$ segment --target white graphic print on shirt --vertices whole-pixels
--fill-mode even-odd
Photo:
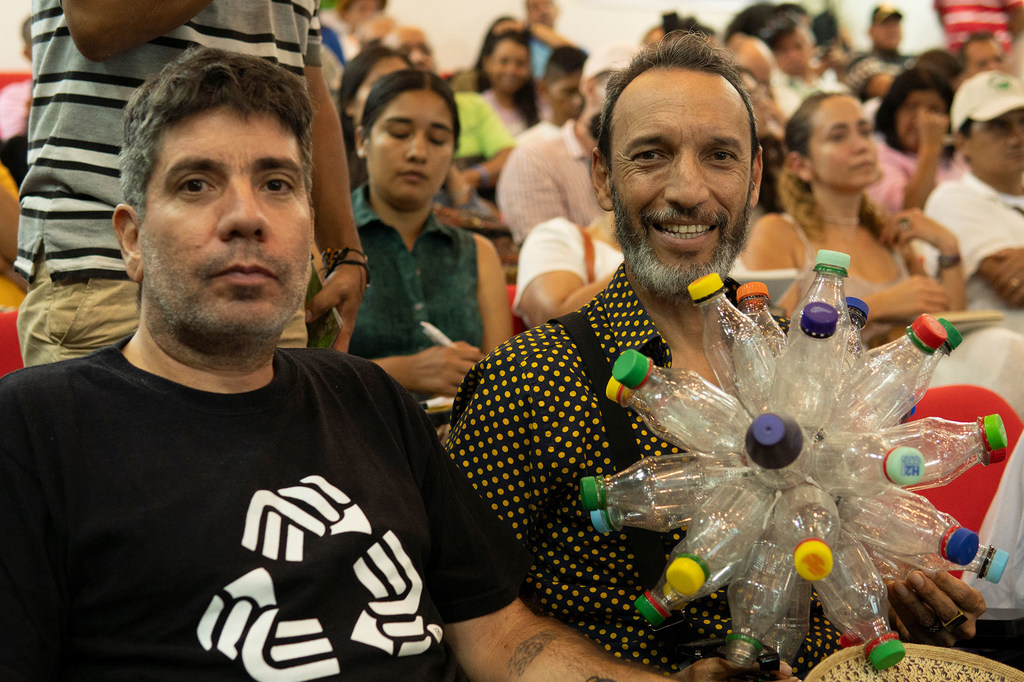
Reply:
[[[197,628],[197,637],[205,650],[216,649],[232,660],[240,659],[247,673],[260,682],[297,682],[337,675],[341,667],[337,657],[331,655],[334,648],[318,619],[278,620],[279,610],[272,577],[267,569],[258,568],[231,582],[212,598]],[[320,538],[345,533],[372,534],[372,528],[363,510],[342,491],[322,477],[314,475],[301,479],[302,484],[273,491],[260,489],[249,499],[241,545],[272,560],[302,562],[307,534]],[[426,623],[419,613],[423,582],[396,534],[390,529],[353,564],[354,573],[373,598],[362,611],[352,631],[350,640],[378,648],[392,656],[411,656],[425,652],[433,642],[441,642],[443,631],[438,624]]]

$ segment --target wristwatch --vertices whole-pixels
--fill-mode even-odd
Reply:
[[[941,254],[938,256],[937,263],[939,271],[961,264],[961,257],[960,253],[955,253],[949,255]]]

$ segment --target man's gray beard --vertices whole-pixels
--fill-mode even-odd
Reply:
[[[725,214],[711,215],[688,213],[667,209],[660,211],[643,210],[638,216],[639,225],[634,225],[615,188],[611,188],[616,235],[634,286],[662,299],[677,302],[690,301],[688,286],[701,277],[717,272],[724,278],[730,271],[746,244],[749,236],[750,197],[753,190],[751,185],[742,212],[732,224],[727,224]],[[704,265],[683,260],[670,265],[659,262],[647,236],[654,224],[682,216],[697,217],[699,223],[713,224],[719,233],[718,245],[710,262]]]
[[[243,364],[275,347],[283,331],[299,309],[305,295],[305,287],[297,287],[286,296],[291,304],[282,307],[276,319],[263,322],[245,319],[232,320],[222,317],[191,300],[182,288],[174,284],[174,270],[169,268],[158,248],[149,248],[145,263],[147,278],[142,285],[142,295],[155,310],[147,319],[153,333],[171,339],[176,344],[206,356],[231,358]],[[144,235],[143,248],[147,246]]]

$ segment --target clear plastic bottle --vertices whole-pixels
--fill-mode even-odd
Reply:
[[[738,665],[748,665],[754,662],[764,647],[763,639],[787,609],[791,584],[798,578],[791,561],[791,554],[771,539],[773,534],[769,532],[754,544],[744,573],[729,584],[727,595],[732,624],[732,632],[726,636],[723,651],[726,659]]]
[[[807,483],[784,490],[777,500],[772,514],[771,539],[786,551],[791,565],[802,578],[811,581],[821,580],[829,574],[833,565],[833,548],[840,524],[839,515],[833,497],[816,485]]]
[[[737,291],[737,298],[738,308],[752,320],[761,331],[771,351],[776,358],[781,356],[786,346],[786,336],[770,311],[770,300],[768,288],[763,282],[754,281],[740,285]]]
[[[768,399],[775,368],[775,359],[763,335],[753,321],[737,309],[728,299],[720,275],[712,273],[689,284],[689,293],[703,313],[703,346],[706,357],[722,389],[736,396],[752,416],[768,410]]]
[[[671,610],[679,610],[689,602],[709,595],[719,589],[720,585],[713,581],[709,581],[692,595],[684,595],[674,590],[663,573],[657,584],[634,599],[634,606],[649,623],[656,627],[662,624],[671,614]]]
[[[777,360],[775,379],[771,388],[770,405],[773,412],[785,413],[810,432],[815,432],[821,427],[833,405],[825,396],[834,395],[840,382],[844,351],[831,340],[837,329],[838,314],[835,308],[826,303],[814,301],[803,308],[798,326],[798,331],[793,331],[785,353]]]
[[[851,324],[846,330],[847,350],[845,358],[845,369],[854,371],[862,363],[865,352],[865,345],[862,338],[862,330],[866,326],[869,314],[869,305],[860,298],[847,296],[845,300]]]
[[[951,522],[951,518],[939,511],[926,499],[914,493],[894,487],[882,495],[871,497],[844,497],[839,500],[838,507],[844,528],[855,534],[863,541],[888,554],[902,557],[935,554],[960,565],[970,564],[978,551],[978,537],[976,533]]]
[[[811,459],[802,455],[807,440],[802,430],[796,421],[785,415],[772,413],[765,413],[754,419],[747,431],[745,441],[745,450],[748,462],[757,478],[765,485],[779,489],[787,488],[806,482]]]
[[[651,428],[664,438],[686,450],[724,455],[742,450],[742,434],[749,422],[749,416],[737,399],[711,384],[697,373],[681,368],[664,368],[655,366],[649,358],[631,348],[622,353],[613,365],[613,378],[630,390],[629,394],[617,391],[613,385],[607,391],[608,397],[628,406],[637,412]]]
[[[795,307],[791,319],[799,321],[803,308],[809,303],[815,301],[827,303],[835,308],[839,314],[838,328],[846,329],[851,325],[845,299],[845,282],[850,262],[850,255],[841,252],[822,249],[816,253],[816,263],[813,269],[814,277],[810,285]],[[845,337],[836,339],[837,343],[846,341]]]
[[[761,535],[774,499],[774,492],[760,485],[751,477],[724,482],[714,491],[701,512],[693,517],[688,527],[686,536],[676,547],[666,569],[666,578],[674,590],[684,595],[694,595],[709,583],[715,589],[722,586],[740,569],[754,542]]]
[[[808,581],[798,577],[791,583],[787,597],[787,607],[764,638],[763,643],[777,651],[781,659],[791,664],[795,662],[798,653],[807,637],[810,626],[810,606],[812,594],[812,584]]]
[[[908,486],[921,480],[925,471],[925,458],[918,449],[911,447],[895,447],[881,435],[870,433],[830,433],[823,439],[814,444],[811,455],[810,477],[824,489],[835,496],[851,495],[870,496],[883,493],[892,486]]]
[[[949,356],[963,341],[962,335],[954,325],[944,318],[936,318],[947,333],[946,341],[941,344],[922,366],[916,393],[922,396],[928,387],[937,365],[944,358]]]
[[[685,524],[701,509],[715,487],[722,482],[748,474],[750,469],[703,464],[699,455],[692,453],[680,453],[642,458],[626,469],[612,475],[599,477],[589,476],[580,480],[581,500],[583,509],[590,512],[594,527],[601,532],[608,532],[630,526],[665,532],[678,528]]]
[[[864,367],[840,397],[829,423],[829,430],[868,432],[896,424],[924,394],[920,386],[922,369],[927,360],[946,339],[946,331],[936,319],[928,315],[920,315],[902,337],[868,352]]]
[[[902,485],[909,490],[917,490],[945,485],[976,464],[987,465],[1003,461],[1006,457],[1007,435],[1002,419],[997,413],[979,418],[976,422],[956,422],[935,417],[929,417],[907,422],[881,430],[878,434],[893,446],[910,446],[920,450],[924,459],[924,468],[921,480]]]
[[[973,560],[965,565],[960,565],[933,554],[905,557],[890,556],[867,547],[881,576],[885,579],[904,580],[915,570],[941,571],[964,571],[974,573],[980,578],[994,584],[999,583],[1009,560],[1008,552],[990,545],[980,548]]]
[[[865,643],[865,653],[875,669],[880,670],[893,666],[905,656],[905,650],[897,635],[888,626],[888,601],[886,588],[863,546],[852,534],[840,530],[835,566],[829,576],[815,585],[826,615],[844,634],[847,639],[856,638]]]

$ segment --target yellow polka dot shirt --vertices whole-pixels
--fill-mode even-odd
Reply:
[[[447,446],[453,458],[488,504],[507,522],[535,557],[524,588],[542,611],[570,625],[622,658],[674,670],[680,662],[674,650],[631,605],[647,586],[637,579],[636,561],[625,533],[598,534],[580,505],[578,484],[581,477],[614,474],[597,399],[605,387],[592,387],[580,355],[561,325],[547,324],[515,336],[474,367],[461,386],[453,408],[453,425]],[[626,349],[637,349],[662,366],[671,365],[670,351],[640,303],[621,266],[608,287],[582,310],[596,333],[610,363]],[[724,637],[730,629],[725,590],[687,605],[684,622],[671,628],[673,641],[693,641]],[[811,632],[793,668],[803,672],[837,647],[838,635],[816,606],[811,612]],[[678,452],[677,448],[650,433],[640,417],[630,412],[630,421],[644,457]],[[665,555],[682,537],[681,532],[664,533]]]

